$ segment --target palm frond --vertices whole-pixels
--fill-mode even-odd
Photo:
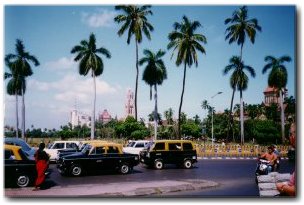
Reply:
[[[290,60],[292,60],[290,56],[285,55],[285,56],[280,57],[279,62],[279,63],[290,62],[292,61]]]
[[[109,51],[105,48],[101,47],[101,48],[96,49],[96,53],[100,53],[104,55],[108,58],[111,58],[111,54],[110,51]]]

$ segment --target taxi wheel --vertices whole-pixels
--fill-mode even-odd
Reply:
[[[160,160],[156,160],[154,163],[155,170],[156,169],[161,170],[163,167],[164,166],[162,161]]]
[[[80,176],[82,173],[82,167],[79,165],[76,164],[72,166],[70,170],[70,173],[74,176]]]
[[[128,164],[123,164],[121,165],[119,170],[121,174],[128,174],[131,169]]]
[[[183,166],[184,164],[184,168],[188,169],[192,167],[192,163],[191,160],[187,159],[189,160],[185,160]]]
[[[29,185],[30,181],[30,180],[29,176],[25,174],[22,174],[18,176],[16,180],[16,183],[18,187],[25,187]]]

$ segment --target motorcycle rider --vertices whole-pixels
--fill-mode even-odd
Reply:
[[[265,160],[269,161],[269,164],[267,168],[268,169],[268,173],[272,171],[273,171],[277,161],[277,156],[274,152],[274,148],[273,146],[269,146],[268,148],[268,152],[267,152],[263,154],[258,158],[262,159],[266,159]]]
[[[274,171],[277,171],[279,168],[281,157],[279,150],[278,150],[276,145],[274,144],[270,146],[274,147],[273,148],[274,152],[275,155],[276,153],[277,158],[276,162],[274,164]]]

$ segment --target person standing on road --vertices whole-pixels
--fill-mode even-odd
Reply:
[[[48,168],[49,162],[49,155],[44,151],[45,145],[44,143],[40,143],[39,148],[36,152],[34,156],[35,157],[37,174],[37,178],[35,182],[35,188],[32,190],[35,191],[40,190],[41,185],[44,183],[45,179],[45,173]]]

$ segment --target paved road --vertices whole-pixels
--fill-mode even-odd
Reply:
[[[238,197],[252,197],[259,196],[258,188],[254,180],[254,172],[256,165],[256,160],[215,160],[211,161],[207,160],[205,161],[201,161],[202,167],[202,172],[204,172],[206,177],[210,180],[220,183],[220,186],[204,190],[183,192],[181,193],[167,193],[166,196],[171,197],[176,197],[180,196],[185,197]],[[288,160],[282,160],[281,162],[280,173],[289,173],[293,172],[294,168],[294,164],[289,162]]]
[[[209,188],[205,190],[186,192],[167,193],[162,196],[174,196],[172,197],[180,196],[203,197],[212,196],[216,197],[223,196],[228,196],[232,197],[241,196],[258,196],[258,190],[254,180],[254,172],[256,164],[256,160],[199,160],[193,169],[179,169],[174,166],[168,166],[162,170],[147,169],[143,166],[137,166],[131,174],[125,175],[115,174],[111,173],[93,174],[89,176],[77,177],[62,177],[56,169],[54,164],[50,166],[53,171],[48,181],[48,185],[55,188],[57,186],[63,187],[77,185],[94,184],[102,186],[102,184],[117,183],[121,183],[122,186],[129,183],[150,181],[181,180],[193,179],[196,180],[208,180],[216,182],[220,184],[220,186],[215,188]],[[293,169],[293,165],[289,164],[287,160],[282,161],[281,172],[291,172]]]

